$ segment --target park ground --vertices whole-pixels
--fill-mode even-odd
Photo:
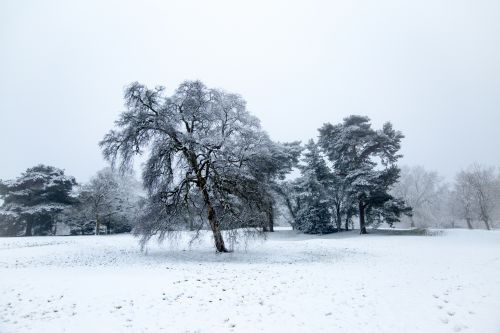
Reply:
[[[267,240],[253,240],[237,246],[232,254],[215,254],[208,235],[191,244],[184,240],[190,236],[186,232],[173,244],[152,242],[142,253],[137,239],[129,235],[103,236],[0,238],[0,333],[47,332],[331,332],[447,332],[500,333],[500,231],[462,230],[448,230],[427,235],[409,235],[380,232],[361,236],[355,231],[329,235],[305,235],[282,229],[267,236]]]

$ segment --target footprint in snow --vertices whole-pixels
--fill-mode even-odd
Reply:
[[[463,330],[463,329],[467,329],[468,327],[464,325],[455,325],[453,329],[455,332],[459,332]]]

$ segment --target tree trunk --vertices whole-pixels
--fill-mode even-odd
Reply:
[[[28,217],[26,221],[26,225],[25,236],[32,236],[33,219],[32,217]]]
[[[270,232],[274,232],[274,210],[272,205],[270,205],[268,212],[268,220],[269,226],[268,224],[269,230]]]
[[[200,174],[198,178],[200,183],[198,185],[203,194],[204,200],[208,210],[208,219],[213,235],[215,243],[216,249],[219,252],[230,252],[226,248],[224,242],[220,229],[220,226],[216,218],[216,214],[214,209],[211,203],[208,191],[205,188],[205,181]]]
[[[106,234],[108,234],[108,236],[111,232],[111,223],[109,220],[106,224]]]
[[[229,252],[226,248],[224,242],[220,229],[220,227],[216,219],[215,212],[213,208],[210,203],[207,203],[208,211],[208,217],[210,225],[212,230],[216,248],[218,252]]]
[[[336,223],[337,231],[340,232],[342,227],[341,224],[342,224],[341,215],[340,207],[338,205],[336,208]]]
[[[466,218],[466,221],[468,229],[473,229],[472,222],[470,218]]]
[[[100,227],[101,225],[100,220],[98,215],[96,215],[96,226],[95,235],[99,235],[100,233]]]
[[[483,219],[483,221],[485,224],[487,230],[491,230],[491,227],[489,223],[488,219]]]
[[[415,228],[415,223],[412,215],[410,218],[410,226],[411,228]]]
[[[360,230],[360,234],[367,234],[365,223],[365,207],[362,201],[360,201],[359,204],[359,218]]]
[[[285,202],[288,209],[292,218],[294,223],[291,223],[293,231],[294,229],[295,231],[295,226],[297,223],[296,218],[296,214],[293,208],[293,206],[290,199],[286,196],[285,197]]]
[[[187,151],[187,149],[184,153],[196,175],[197,181],[197,185],[202,193],[205,205],[206,205],[208,213],[208,218],[209,224],[213,234],[215,245],[217,252],[229,252],[226,248],[224,242],[221,231],[220,230],[220,226],[217,220],[215,211],[211,203],[210,196],[206,188],[206,179],[202,175],[201,171],[197,165],[197,159],[196,154],[192,151]],[[206,174],[208,177],[208,169],[211,164],[207,164],[206,167],[207,169]]]
[[[348,216],[346,216],[345,225],[345,231],[349,231],[349,220],[350,220]]]

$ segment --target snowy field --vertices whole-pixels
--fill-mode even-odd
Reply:
[[[215,254],[209,242],[201,242],[190,246],[181,241],[176,247],[151,245],[147,254],[141,253],[136,239],[128,235],[108,236],[0,238],[0,333],[45,332],[348,332],[476,332],[481,333],[500,332],[500,232],[453,230],[438,236],[405,236],[375,235],[361,236],[353,232],[324,236],[299,235],[292,231],[281,230],[269,236],[267,242],[254,241],[230,254]]]

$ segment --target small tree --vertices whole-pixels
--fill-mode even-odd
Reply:
[[[81,187],[78,195],[79,203],[77,207],[77,211],[71,219],[71,224],[84,234],[88,228],[88,220],[94,221],[94,234],[99,235],[103,225],[106,225],[106,231],[109,235],[114,228],[116,232],[126,232],[131,230],[132,219],[137,211],[140,198],[138,194],[138,185],[132,175],[126,173],[120,175],[109,168],[105,168],[97,173],[89,182]]]
[[[72,189],[76,184],[74,177],[65,175],[63,170],[51,166],[39,165],[28,169],[17,179],[8,181],[0,181],[0,196],[4,201],[0,209],[0,213],[12,227],[9,232],[18,236],[20,225],[23,225],[24,233],[25,236],[51,234],[55,216],[61,212],[68,206],[74,203],[75,201],[71,194]]]

